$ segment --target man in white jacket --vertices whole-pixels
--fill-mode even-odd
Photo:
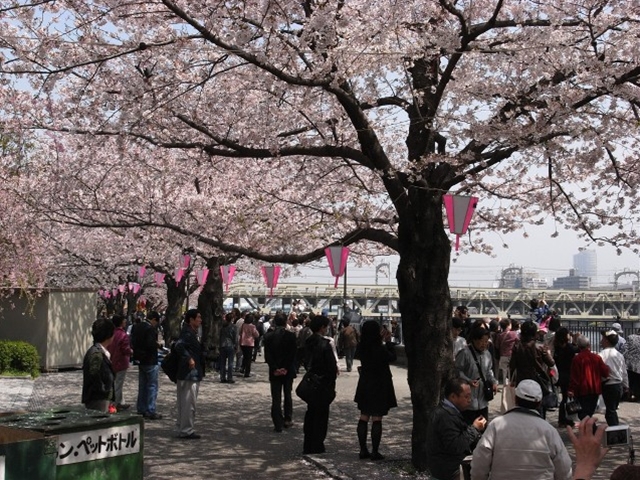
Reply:
[[[570,480],[572,475],[571,460],[565,446],[556,429],[539,415],[538,410],[542,397],[542,391],[539,384],[532,380],[522,380],[516,388],[516,407],[490,423],[474,451],[471,466],[471,480],[485,480],[489,478],[493,480]]]
[[[629,384],[625,358],[616,348],[618,344],[619,338],[618,334],[613,330],[600,332],[602,336],[601,343],[602,350],[599,354],[609,369],[610,374],[602,386],[602,394],[606,409],[605,418],[609,426],[619,425],[617,410],[624,393],[629,390]]]

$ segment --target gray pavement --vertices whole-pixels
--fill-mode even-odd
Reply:
[[[353,399],[358,376],[357,372],[342,372],[337,381],[338,395],[332,406],[325,455],[302,456],[302,428],[305,406],[294,394],[294,426],[280,433],[274,432],[270,417],[270,397],[266,366],[259,357],[253,368],[254,376],[248,379],[236,377],[236,384],[221,384],[217,375],[209,375],[202,383],[199,396],[196,429],[203,439],[188,441],[175,438],[175,386],[161,373],[158,411],[165,416],[162,420],[145,422],[144,478],[151,480],[214,479],[352,479],[359,480],[408,478],[425,479],[429,476],[413,474],[410,464],[412,418],[409,389],[406,380],[406,368],[392,367],[399,406],[384,419],[381,451],[387,458],[379,463],[358,459],[358,444],[355,430],[359,413]],[[0,412],[39,409],[79,404],[83,372],[75,370],[41,375],[37,380],[0,378]],[[615,466],[626,463],[628,451],[622,448],[611,449],[595,479],[607,479]],[[620,413],[621,421],[632,425],[632,432],[640,430],[640,403],[622,403]],[[129,369],[125,385],[125,401],[134,405],[137,393],[137,368]],[[499,394],[491,405],[491,415],[496,416],[500,398]],[[548,416],[551,423],[557,425],[557,415],[553,412]],[[562,437],[567,441],[566,433],[561,431]],[[569,451],[573,456],[573,448],[569,446]]]

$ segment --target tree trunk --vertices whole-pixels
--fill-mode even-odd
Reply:
[[[200,312],[203,320],[202,327],[202,343],[207,355],[207,359],[212,361],[219,356],[219,334],[224,314],[223,305],[223,287],[222,278],[220,272],[220,262],[218,257],[212,257],[207,260],[207,267],[209,271],[205,284],[198,298],[198,309]]]
[[[450,332],[451,303],[448,280],[451,247],[449,238],[445,232],[442,215],[442,192],[423,188],[409,189],[410,205],[404,215],[400,217],[398,234],[400,261],[397,273],[399,301],[408,365],[408,378],[413,408],[412,453],[412,464],[420,471],[426,470],[426,431],[430,412],[439,402],[442,383],[451,373],[453,369]]]
[[[182,318],[182,311],[184,303],[186,299],[186,274],[177,285],[174,276],[166,275],[164,280],[167,287],[167,300],[166,319],[169,331],[165,333],[165,340],[169,346],[171,340],[178,340]]]

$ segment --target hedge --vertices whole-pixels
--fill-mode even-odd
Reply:
[[[38,353],[34,345],[21,341],[16,341],[0,340],[0,374],[6,373],[19,374],[29,374],[34,378],[38,377],[40,373],[40,361]]]

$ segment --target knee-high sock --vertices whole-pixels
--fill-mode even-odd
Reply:
[[[382,421],[377,421],[372,423],[371,431],[372,447],[372,452],[378,452],[379,446],[381,441],[382,431]]]
[[[360,446],[360,450],[363,452],[368,450],[367,447],[367,442],[368,422],[363,420],[359,420],[357,427],[357,433]]]

